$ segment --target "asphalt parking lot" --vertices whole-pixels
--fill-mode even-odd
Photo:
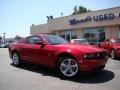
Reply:
[[[120,90],[120,60],[112,60],[110,57],[105,69],[106,70],[104,70],[100,72],[95,73],[91,75],[81,75],[73,79],[64,79],[60,78],[54,70],[52,70],[34,65],[27,64],[23,64],[22,66],[18,68],[13,66],[11,62],[11,59],[9,58],[8,51],[6,48],[0,48],[0,90]]]

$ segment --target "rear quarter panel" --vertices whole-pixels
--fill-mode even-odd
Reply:
[[[23,53],[22,50],[23,49],[25,45],[22,43],[14,43],[10,45],[9,48],[9,53],[10,57],[12,57],[12,53],[15,52],[16,52],[20,55],[21,59],[23,59],[21,54]]]

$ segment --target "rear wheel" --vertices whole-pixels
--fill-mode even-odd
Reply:
[[[58,63],[58,68],[59,72],[62,76],[66,77],[70,78],[68,77],[73,77],[77,75],[78,71],[78,65],[76,61],[74,61],[76,60],[70,57],[61,57]]]
[[[20,59],[19,54],[16,52],[15,51],[12,55],[12,59],[13,65],[18,66],[19,66],[21,62]]]

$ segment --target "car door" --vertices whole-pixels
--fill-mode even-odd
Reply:
[[[30,36],[32,37],[28,37],[26,41],[26,50],[25,48],[26,52],[25,50],[26,56],[27,61],[34,62],[35,63],[39,63],[37,62],[42,63],[44,63],[42,61],[42,57],[43,49],[42,51],[41,46],[36,44],[36,41],[42,41],[42,39],[40,37],[36,36]]]
[[[42,64],[49,66],[53,64],[54,62],[55,57],[56,59],[56,54],[57,48],[54,47],[56,46],[50,45],[45,45],[44,47],[40,47],[42,48],[40,49],[42,53],[40,54],[42,55],[37,56],[41,58],[41,62],[38,58],[37,62],[38,60],[38,63],[41,63],[42,60]]]
[[[25,48],[26,52],[25,50],[27,61],[28,61],[41,64],[49,66],[49,65],[53,64],[53,62],[55,58],[55,52],[56,50],[53,45],[49,45],[46,43],[45,43],[46,42],[39,37],[37,36],[31,36],[33,37],[29,37],[26,41],[26,50]],[[36,41],[41,41],[44,43],[46,44],[44,46],[38,45],[37,46]]]

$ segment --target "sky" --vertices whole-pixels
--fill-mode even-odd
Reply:
[[[120,7],[120,0],[0,0],[0,36],[3,36],[3,33],[6,33],[6,38],[13,38],[17,35],[20,35],[22,37],[30,35],[30,27],[32,24],[36,24],[35,25],[47,23],[47,19],[46,16],[50,16],[51,15],[55,18],[61,17],[61,13],[63,13],[63,17],[64,16],[70,15],[73,11],[74,6],[79,6],[81,5],[93,11],[99,10],[116,7]]]

